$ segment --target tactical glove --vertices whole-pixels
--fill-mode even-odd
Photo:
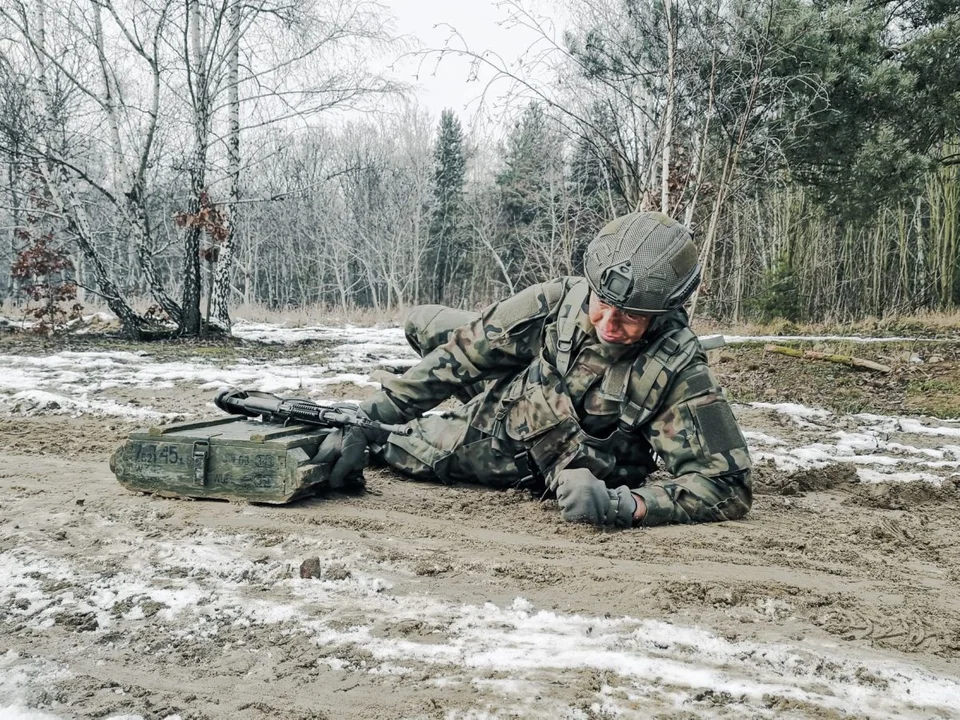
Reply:
[[[332,489],[340,489],[347,485],[363,485],[362,469],[367,465],[368,451],[368,440],[364,430],[356,427],[336,428],[325,437],[317,453],[313,459],[314,463],[331,465],[328,481]]]
[[[631,527],[637,503],[627,486],[621,486],[615,489],[609,489],[603,481],[596,478],[588,469],[564,469],[557,474],[558,483],[556,492],[562,518],[567,521],[622,527]]]
[[[608,452],[599,450],[582,441],[582,435],[577,427],[577,433],[564,444],[558,451],[554,451],[556,457],[552,463],[546,462],[541,458],[536,458],[538,466],[545,475],[547,488],[556,493],[562,473],[571,465],[577,468],[588,470],[594,478],[605,478],[615,470],[617,458]]]
[[[331,488],[338,489],[350,484],[363,484],[362,470],[367,464],[370,446],[377,448],[385,442],[389,434],[379,430],[352,426],[337,429],[325,437],[313,459],[316,464],[332,464],[329,480]],[[382,392],[373,398],[360,404],[357,413],[359,417],[376,420],[383,423],[398,424],[404,421],[395,405]]]

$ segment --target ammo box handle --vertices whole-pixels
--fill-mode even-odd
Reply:
[[[194,475],[194,480],[195,484],[201,486],[205,485],[206,465],[207,456],[209,448],[209,442],[205,440],[199,440],[194,442],[193,447]]]

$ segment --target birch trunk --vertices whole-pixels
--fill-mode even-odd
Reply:
[[[77,244],[89,263],[99,290],[113,313],[120,319],[123,334],[134,339],[140,339],[143,331],[143,320],[126,302],[101,261],[93,243],[93,235],[88,217],[63,169],[63,164],[56,161],[60,154],[51,141],[56,125],[54,106],[56,100],[52,94],[48,77],[45,26],[46,5],[44,0],[37,2],[36,33],[29,41],[34,47],[34,55],[37,61],[36,73],[45,113],[44,126],[40,134],[40,144],[44,158],[36,165],[53,204],[66,220],[68,229],[74,233]]]
[[[239,50],[241,30],[241,7],[240,0],[234,0],[229,8],[228,75],[228,127],[227,150],[228,172],[230,183],[228,206],[228,213],[230,225],[229,233],[220,248],[212,295],[213,307],[213,315],[217,323],[226,330],[230,330],[231,324],[229,313],[230,279],[234,253],[234,245],[238,228],[238,214],[240,210],[240,122],[239,77]]]
[[[204,53],[201,43],[199,0],[189,0],[187,25],[189,52],[190,87],[194,112],[194,146],[190,159],[189,172],[191,180],[191,196],[188,213],[195,215],[200,210],[200,199],[205,190],[206,145],[209,123],[209,95]],[[182,313],[180,332],[185,335],[197,336],[201,334],[202,326],[200,307],[201,296],[200,251],[200,228],[192,224],[185,232]]]
[[[148,127],[139,165],[135,171],[127,162],[120,133],[120,125],[114,89],[116,83],[105,53],[100,3],[93,2],[92,7],[95,45],[104,86],[104,95],[100,103],[106,115],[112,145],[111,152],[115,186],[125,189],[123,193],[125,198],[119,209],[129,232],[129,252],[142,272],[153,297],[174,322],[179,324],[182,318],[181,308],[167,293],[153,263],[148,216],[144,203],[144,172],[154,136],[158,114],[159,93],[160,89],[159,72],[155,58],[148,57],[139,44],[134,45],[150,63],[152,72],[152,93]],[[129,272],[135,271],[132,265]]]

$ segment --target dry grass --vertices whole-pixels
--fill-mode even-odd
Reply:
[[[348,324],[363,326],[390,325],[400,325],[405,316],[406,310],[377,311],[370,308],[350,308],[345,311],[343,308],[320,305],[287,308],[282,310],[274,310],[258,304],[247,304],[231,309],[232,318],[240,318],[254,322],[281,324],[296,327],[314,325],[329,325],[336,326]]]
[[[401,325],[408,309],[383,311],[379,312],[369,308],[351,308],[345,311],[340,307],[317,305],[301,307],[293,307],[277,310],[256,304],[237,306],[231,309],[231,318],[296,327],[319,325],[339,326],[348,324],[371,327],[379,325]],[[25,319],[33,319],[26,317],[27,306],[21,303],[15,303],[8,299],[0,303],[0,316],[17,323]],[[93,301],[83,303],[83,315],[89,315],[101,312],[110,314],[110,310],[104,303]],[[154,304],[150,299],[140,299],[130,300],[131,306],[138,312],[143,313]]]
[[[833,335],[894,337],[957,337],[960,333],[960,310],[946,312],[923,311],[910,315],[893,315],[882,318],[867,318],[850,322],[827,320],[817,323],[796,324],[781,318],[767,323],[756,323],[746,322],[734,324],[721,323],[713,319],[701,317],[694,320],[693,327],[701,335],[720,333],[731,335]]]
[[[735,324],[718,322],[714,319],[701,316],[694,319],[693,328],[701,335],[720,333],[730,335],[862,335],[868,336],[951,337],[960,336],[960,310],[948,311],[923,311],[910,315],[893,315],[881,318],[866,318],[853,322],[842,322],[827,320],[818,323],[796,324],[783,319],[778,319],[765,323],[744,322]],[[313,325],[397,326],[401,324],[409,308],[378,311],[368,308],[354,307],[346,310],[338,306],[318,305],[273,309],[257,304],[237,306],[231,310],[232,318],[297,327]],[[25,318],[26,305],[13,303],[9,298],[0,304],[0,316],[18,323]],[[109,311],[106,305],[94,300],[84,303],[84,315]],[[148,299],[133,299],[130,304],[140,313],[155,303]]]

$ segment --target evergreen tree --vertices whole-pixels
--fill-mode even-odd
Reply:
[[[567,183],[568,193],[571,200],[566,220],[567,227],[574,236],[572,266],[575,272],[582,272],[582,258],[586,247],[603,225],[614,217],[631,210],[623,201],[615,165],[611,160],[609,147],[604,139],[585,133],[575,140],[569,165]]]
[[[781,112],[770,115],[769,138],[779,141],[783,160],[793,179],[814,190],[819,201],[838,218],[862,222],[885,205],[894,204],[923,187],[923,173],[931,166],[931,151],[957,132],[960,107],[960,56],[957,36],[960,26],[956,3],[932,2],[903,3],[826,0],[811,6],[797,0],[784,0],[783,6],[791,6],[774,29],[775,41],[790,38],[791,52],[782,54],[769,72],[790,89]],[[796,42],[798,25],[802,26],[801,41]],[[944,7],[953,5],[952,15]]]
[[[543,208],[545,195],[549,192],[549,177],[556,158],[556,144],[550,141],[550,134],[542,106],[531,102],[507,138],[504,154],[505,169],[497,176],[497,184],[501,191],[505,217],[508,227],[514,230],[530,226]]]
[[[564,225],[565,215],[563,142],[557,130],[540,105],[531,102],[508,134],[503,151],[504,167],[495,180],[500,197],[501,217],[500,254],[519,286],[541,281],[549,274],[555,274],[560,266],[569,267],[571,254]]]
[[[450,108],[442,111],[434,152],[433,201],[430,231],[430,243],[426,258],[429,267],[433,267],[433,302],[443,303],[448,284],[458,272],[464,259],[463,244],[463,194],[465,179],[466,160],[463,134],[460,122]]]

